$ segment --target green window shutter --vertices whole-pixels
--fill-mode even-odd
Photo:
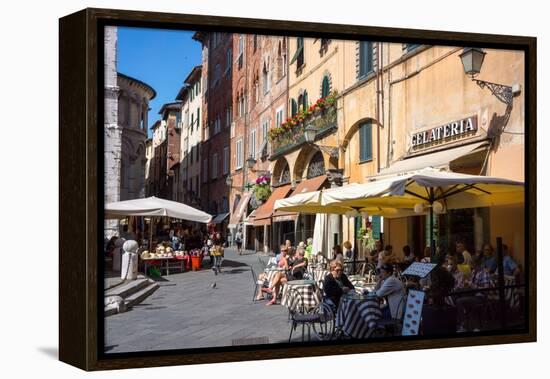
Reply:
[[[380,239],[381,227],[381,217],[377,215],[373,215],[372,218],[372,226],[373,238],[376,240]]]
[[[329,79],[328,76],[324,76],[323,78],[322,85],[322,90],[321,97],[325,97],[329,95],[330,87]]]
[[[297,114],[298,106],[298,105],[295,99],[291,99],[291,116],[293,117]]]
[[[304,91],[302,100],[303,102],[303,109],[306,110],[307,110],[308,106],[308,96],[307,91]]]
[[[303,39],[302,37],[298,37],[297,40],[297,48],[295,53],[289,64],[292,64],[296,61],[303,51]]]
[[[372,124],[369,122],[361,125],[359,130],[360,144],[360,162],[363,162],[372,160]]]
[[[359,78],[363,77],[370,73],[373,69],[373,46],[371,42],[367,41],[361,41],[360,44],[359,61],[360,59],[359,66]]]

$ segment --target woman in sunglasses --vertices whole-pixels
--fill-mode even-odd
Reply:
[[[340,260],[334,260],[330,262],[330,273],[326,275],[323,284],[323,289],[327,298],[337,307],[343,294],[355,289],[354,286],[343,272],[343,266]]]

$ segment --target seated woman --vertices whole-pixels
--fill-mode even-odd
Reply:
[[[279,290],[281,285],[281,281],[282,277],[286,277],[284,272],[276,272],[273,278],[271,284],[268,289],[264,289],[266,292],[271,293],[273,297],[271,301],[265,305],[272,305],[276,303],[277,298]],[[285,270],[285,272],[289,270],[290,265],[289,264],[288,247],[285,243],[285,245],[281,245],[281,252],[279,260],[276,266]]]
[[[272,292],[273,296],[273,299],[265,305],[272,305],[276,303],[277,296],[279,292],[282,285],[283,284],[290,280],[298,280],[303,279],[303,276],[306,271],[308,262],[304,256],[305,252],[304,248],[297,248],[294,257],[286,257],[286,272],[279,272],[275,274],[268,292]]]
[[[280,245],[280,254],[277,255],[276,260],[277,264],[276,265],[277,268],[284,268],[286,271],[288,268],[288,247],[285,245]],[[267,275],[264,271],[258,275],[258,279],[257,284],[259,288],[258,288],[256,300],[263,300],[262,292],[266,292],[271,293],[273,292],[271,287],[265,288],[263,282],[267,279]],[[275,276],[276,276],[280,273],[276,273]]]
[[[343,264],[338,260],[334,260],[330,262],[330,273],[326,275],[323,284],[323,290],[328,300],[332,302],[336,308],[338,307],[340,300],[343,294],[355,289],[353,285],[346,276],[343,272]]]

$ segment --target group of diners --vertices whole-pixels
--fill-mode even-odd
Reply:
[[[474,317],[473,311],[488,300],[488,293],[482,289],[495,287],[495,280],[498,269],[495,249],[489,244],[485,244],[479,252],[469,253],[464,242],[459,240],[454,244],[454,249],[447,252],[442,245],[438,246],[434,255],[428,246],[422,254],[414,253],[409,246],[403,246],[403,256],[399,257],[395,254],[391,245],[386,245],[383,249],[381,241],[376,241],[375,247],[367,258],[373,268],[375,277],[374,284],[368,295],[379,299],[383,319],[398,319],[402,317],[408,289],[417,289],[426,291],[425,306],[427,313],[445,303],[445,299],[454,298],[451,307],[455,310],[449,314],[446,327],[439,327],[445,320],[445,315],[436,319],[427,317],[424,323],[426,330],[434,329],[463,331],[469,320]],[[312,254],[311,249],[312,242],[310,238],[306,243],[301,242],[295,249],[288,240],[281,248],[281,252],[276,258],[276,271],[271,277],[267,286],[260,285],[257,300],[263,299],[265,292],[272,296],[267,305],[276,304],[284,285],[291,281],[312,277],[308,275],[308,264],[318,268],[322,266],[329,272],[315,282],[322,292],[323,299],[337,310],[344,295],[351,292],[368,292],[363,288],[356,288],[348,276],[344,268],[351,258],[351,244],[345,242],[342,249],[336,245],[332,250],[331,259],[327,260],[322,253]],[[432,275],[423,280],[413,277],[402,277],[402,273],[412,262],[437,263]],[[508,246],[503,244],[503,270],[506,277],[520,278],[521,267],[512,259]],[[266,280],[267,274],[262,272],[259,279]],[[461,296],[460,291],[470,292]],[[328,262],[325,266],[318,262]]]

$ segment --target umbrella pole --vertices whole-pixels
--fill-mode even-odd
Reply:
[[[430,204],[430,256],[430,261],[434,258],[435,252],[434,228],[434,213],[433,208],[434,196],[434,192],[433,188],[430,188],[430,198],[429,196]]]
[[[153,233],[154,217],[152,216],[150,220],[149,235],[149,250],[151,253],[152,249]]]

